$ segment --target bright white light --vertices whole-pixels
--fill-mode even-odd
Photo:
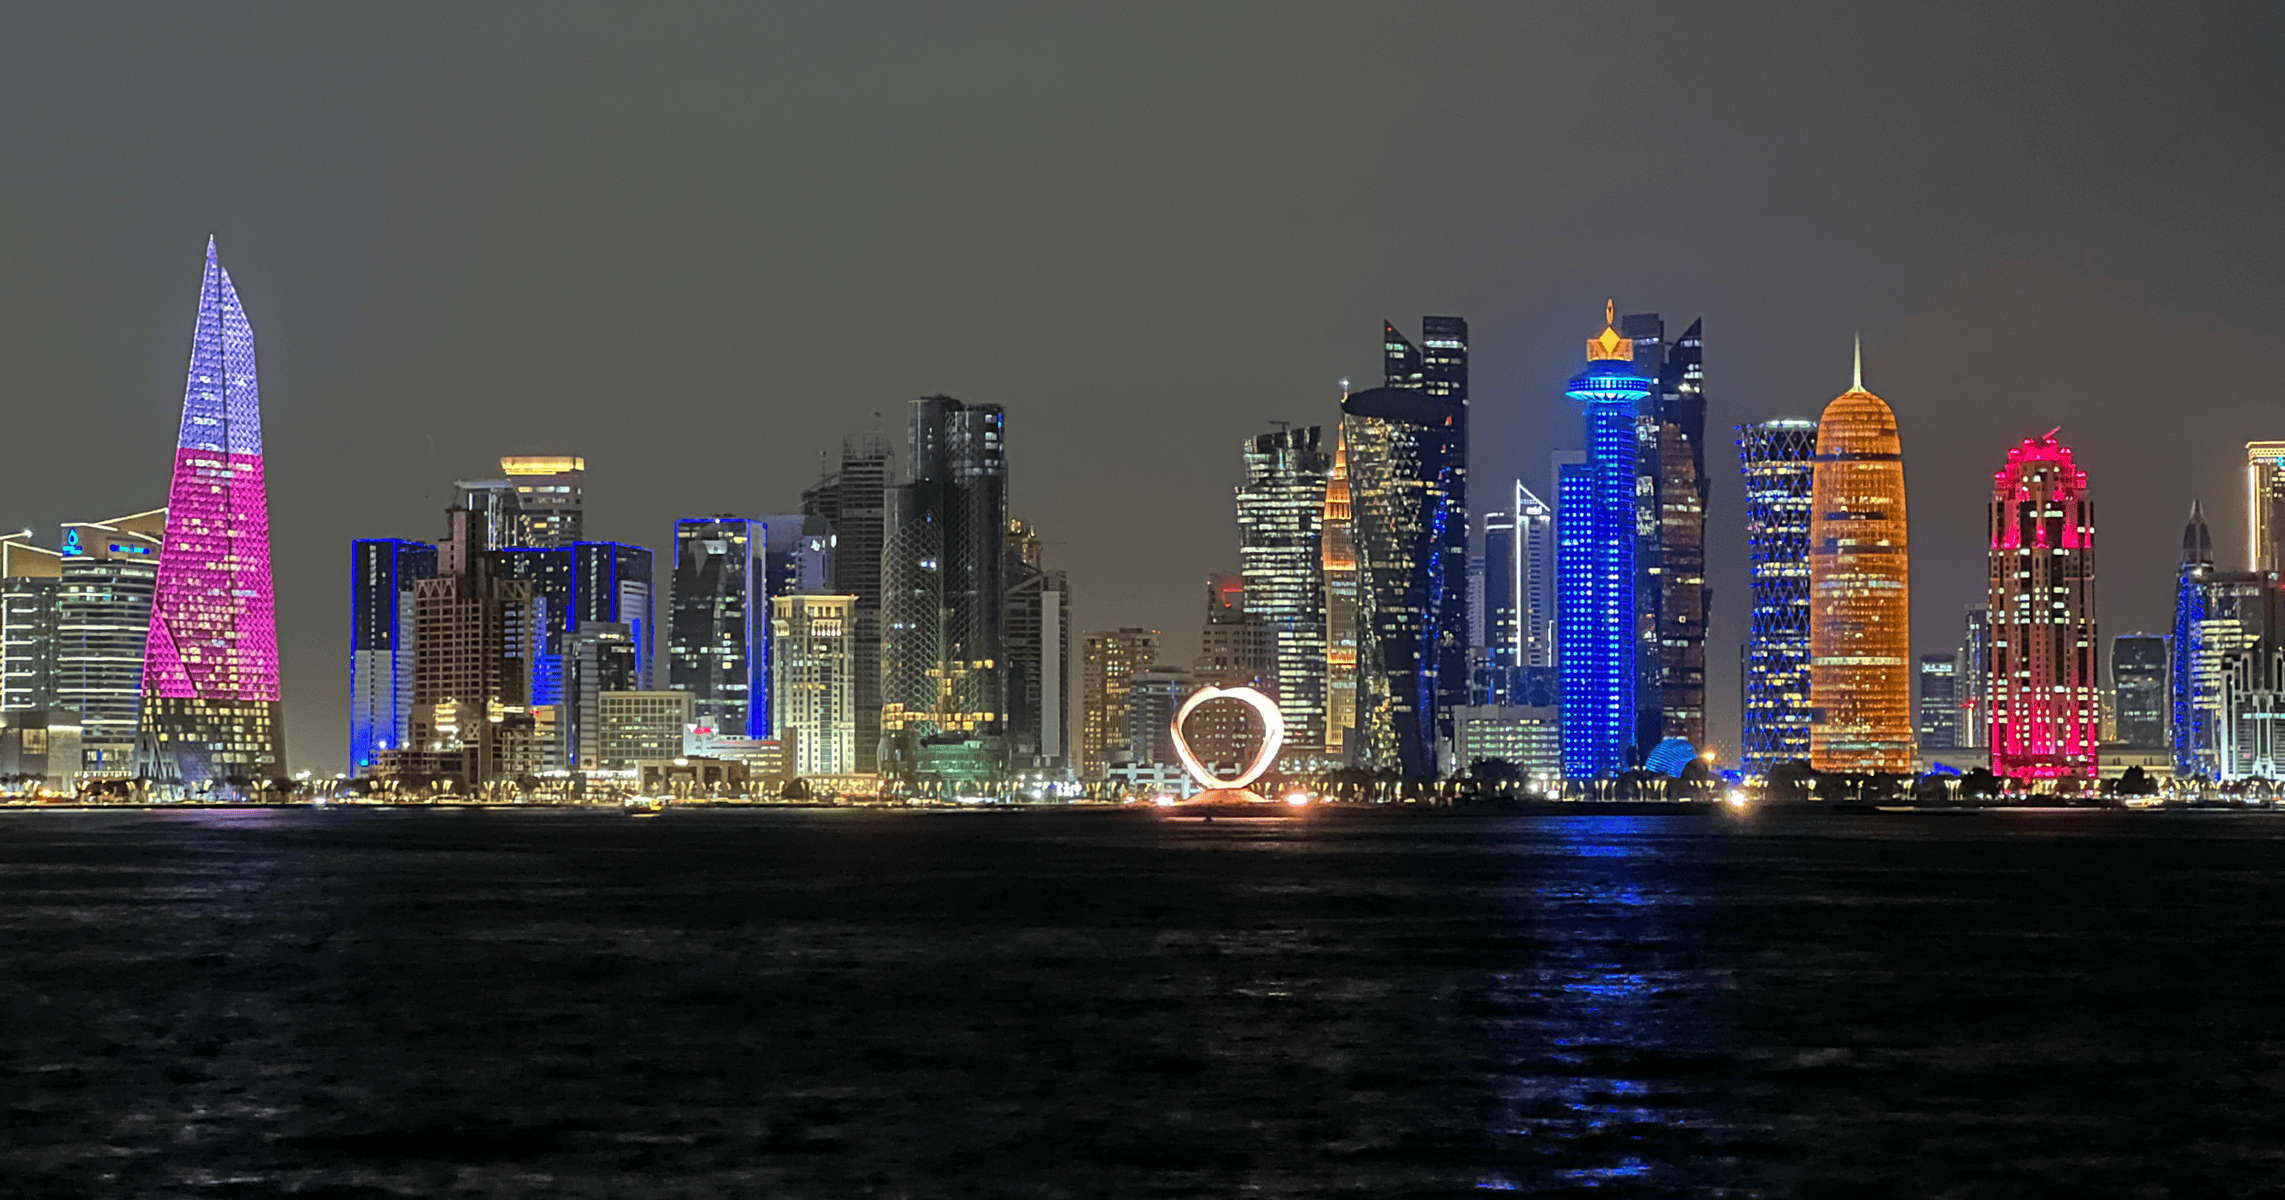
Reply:
[[[1251,687],[1232,688],[1206,687],[1192,693],[1176,714],[1171,724],[1172,741],[1186,770],[1203,787],[1209,789],[1242,789],[1261,777],[1273,762],[1284,741],[1285,726],[1276,704],[1260,691]],[[1209,700],[1227,696],[1248,704],[1261,716],[1264,728],[1263,742],[1254,759],[1238,777],[1227,781],[1215,777],[1195,756],[1183,732],[1185,720],[1198,706]]]
[[[1284,796],[1284,801],[1287,805],[1298,808],[1305,807],[1311,803],[1311,797],[1306,791],[1296,790]]]
[[[1743,808],[1747,802],[1747,796],[1742,790],[1732,789],[1725,794],[1725,801],[1734,808]]]
[[[1152,797],[1151,804],[1160,807],[1171,807],[1175,802],[1174,796],[1162,793]]]

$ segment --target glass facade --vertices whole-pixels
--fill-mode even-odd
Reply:
[[[1987,697],[1992,770],[2003,778],[2096,780],[2102,722],[2094,601],[2094,522],[2085,473],[2051,431],[2011,449],[1995,480],[1989,508],[1989,605],[1993,638]]]
[[[114,776],[134,775],[133,756],[142,704],[145,656],[167,511],[159,509],[106,521],[64,524],[62,531],[59,590],[57,598],[56,707],[81,713],[84,766],[89,773]]]
[[[2128,747],[2156,749],[2168,746],[2168,693],[2170,649],[2166,636],[2139,633],[2117,635],[2112,642],[2111,669],[2117,742]]]
[[[1643,606],[1638,601],[1637,551],[1640,543],[1637,414],[1651,394],[1652,384],[1633,369],[1634,344],[1608,323],[1601,334],[1587,342],[1587,369],[1571,379],[1565,395],[1584,406],[1588,447],[1585,461],[1559,467],[1556,515],[1558,547],[1558,654],[1562,688],[1563,771],[1572,780],[1611,777],[1635,764],[1638,750],[1638,653]]]
[[[361,539],[352,543],[351,700],[349,764],[353,774],[363,775],[377,764],[381,752],[406,746],[409,737],[413,698],[414,589],[418,581],[436,577],[438,561],[436,545],[397,539]]]
[[[1779,418],[1737,427],[1741,469],[1744,474],[1751,611],[1742,664],[1742,767],[1748,774],[1761,776],[1780,763],[1808,759],[1810,751],[1809,533],[1817,425],[1807,419]]]
[[[1328,760],[1347,764],[1357,721],[1358,618],[1360,578],[1354,531],[1353,507],[1344,430],[1337,431],[1332,463],[1328,474],[1321,528],[1326,606],[1326,733],[1324,745]]]
[[[583,504],[584,460],[576,456],[503,457],[499,464],[515,494],[513,546],[534,548],[568,547],[584,540]]]
[[[2265,572],[2226,572],[2215,569],[2210,531],[2200,507],[2194,504],[2183,537],[2183,558],[2178,572],[2171,666],[2172,743],[2178,777],[2227,778],[2227,765],[2221,760],[2223,688],[2232,660],[2276,628],[2277,589],[2275,575]]]
[[[725,516],[680,520],[675,523],[673,581],[669,603],[669,687],[692,693],[696,723],[718,734],[757,739],[771,738],[768,674],[770,624],[762,608],[766,584],[759,556],[768,538],[764,523]]]
[[[1958,746],[1957,735],[1960,715],[1957,692],[1958,655],[1953,652],[1921,654],[1919,658],[1918,677],[1917,726],[1920,750],[1926,755],[1955,750]]]
[[[1277,701],[1294,754],[1313,755],[1326,743],[1328,719],[1326,597],[1322,532],[1330,463],[1320,427],[1309,426],[1248,437],[1242,448],[1247,480],[1235,491],[1245,611],[1261,623],[1272,643],[1273,667],[1268,691]]]
[[[1860,380],[1827,406],[1819,425],[1810,514],[1811,764],[1821,772],[1911,774],[1915,769],[1909,614],[1909,548],[1904,471],[1895,417],[1885,401],[1863,389]]]
[[[156,587],[148,633],[136,754],[139,771],[162,783],[189,786],[283,776],[285,765],[268,518],[254,341],[246,315],[209,239]]]
[[[61,554],[29,544],[29,532],[0,536],[0,713],[50,709],[55,704],[58,602],[61,588]]]
[[[2259,572],[2277,573],[2285,559],[2279,541],[2285,538],[2285,441],[2254,441],[2246,444],[2249,527],[2247,557],[2248,569]]]
[[[1099,779],[1112,764],[1134,761],[1130,741],[1129,684],[1136,673],[1149,670],[1155,663],[1159,631],[1129,627],[1087,635],[1083,642],[1081,748],[1083,777]]]

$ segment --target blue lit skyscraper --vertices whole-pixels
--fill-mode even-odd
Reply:
[[[653,556],[648,548],[611,542],[580,542],[568,546],[495,550],[501,578],[530,582],[542,623],[530,704],[559,706],[557,759],[567,765],[569,754],[586,740],[585,724],[596,716],[581,709],[577,688],[566,688],[565,659],[567,640],[586,623],[625,625],[634,647],[638,690],[651,690],[653,649]]]
[[[352,617],[351,706],[349,763],[352,773],[362,775],[375,766],[379,752],[406,746],[413,705],[414,647],[414,588],[417,581],[437,576],[438,548],[430,543],[384,538],[355,540],[352,547]]]
[[[726,516],[678,520],[675,525],[673,583],[669,606],[669,681],[672,688],[691,692],[696,723],[722,735],[743,738],[769,738],[767,671],[769,624],[760,557],[766,535],[760,522]]]
[[[1809,671],[1810,667],[1808,546],[1816,421],[1796,418],[1781,418],[1738,426],[1738,445],[1745,486],[1751,596],[1750,628],[1742,662],[1743,690],[1742,766],[1750,774],[1761,775],[1780,762],[1808,759],[1810,751]]]
[[[1558,483],[1559,656],[1562,685],[1565,774],[1575,779],[1612,776],[1630,766],[1635,746],[1638,701],[1635,633],[1640,609],[1636,589],[1638,413],[1651,394],[1651,383],[1633,369],[1633,343],[1616,331],[1607,307],[1605,331],[1587,343],[1587,369],[1571,380],[1566,395],[1586,406],[1587,461],[1562,467]]]
[[[2183,554],[2178,575],[2172,671],[2173,746],[2177,776],[2222,779],[2230,774],[2219,755],[2224,681],[2235,658],[2262,638],[2275,636],[2279,621],[2276,575],[2263,571],[2230,572],[2215,570],[2210,532],[2199,506],[2194,505],[2183,538]]]

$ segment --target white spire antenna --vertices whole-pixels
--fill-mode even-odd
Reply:
[[[1855,336],[1855,348],[1852,387],[1852,391],[1862,391],[1862,365],[1861,332]]]

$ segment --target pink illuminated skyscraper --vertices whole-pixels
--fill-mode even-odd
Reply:
[[[268,517],[253,338],[243,309],[210,239],[204,273],[146,653],[136,757],[138,775],[193,788],[281,778],[285,768]]]
[[[2051,431],[2010,450],[2004,467],[1997,473],[1990,508],[1988,705],[1992,770],[2000,776],[2027,779],[2096,779],[2100,725],[2093,576],[2093,518],[2086,473],[2075,464],[2072,453]]]

